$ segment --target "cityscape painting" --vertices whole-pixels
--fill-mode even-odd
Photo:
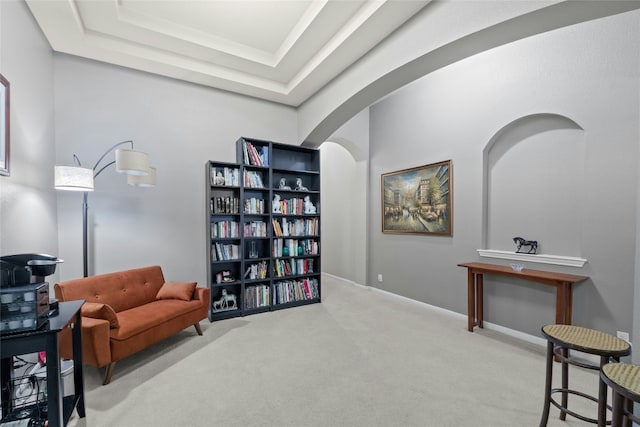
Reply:
[[[383,174],[381,182],[382,194],[382,233],[399,233],[426,234],[452,236],[452,182],[451,160],[441,162],[404,170]]]

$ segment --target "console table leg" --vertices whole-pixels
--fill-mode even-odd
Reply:
[[[477,311],[476,316],[477,314],[477,324],[479,328],[483,328],[483,274],[476,274],[476,299]]]
[[[556,287],[556,305],[555,324],[565,324],[565,304],[566,300],[565,295],[565,288],[561,285]]]
[[[572,324],[572,284],[570,283],[566,283],[566,281],[563,285],[565,288],[566,305],[565,316],[565,324]]]
[[[468,269],[468,331],[473,332],[475,321],[475,311],[476,302],[475,290],[474,275],[471,269]]]
[[[556,287],[556,324],[571,324],[572,320],[572,288],[570,283],[564,282],[557,286]]]

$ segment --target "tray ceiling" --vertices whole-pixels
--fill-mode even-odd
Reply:
[[[427,1],[371,0],[158,0],[26,0],[33,15],[55,51],[79,56],[294,106],[299,105],[366,53],[426,5]]]

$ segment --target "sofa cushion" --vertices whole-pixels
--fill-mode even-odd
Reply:
[[[111,330],[110,335],[112,340],[121,341],[129,339],[135,336],[141,339],[151,339],[155,336],[167,336],[162,329],[173,327],[172,320],[185,314],[193,312],[199,312],[202,308],[202,302],[197,300],[185,301],[173,299],[168,299],[164,300],[160,300],[118,313],[120,324],[120,328]],[[145,333],[150,336],[145,338]]]
[[[163,284],[156,296],[156,299],[176,299],[186,301],[190,301],[193,297],[194,291],[197,285],[197,282],[170,282]]]
[[[110,328],[118,328],[119,326],[118,318],[115,312],[112,307],[107,304],[90,302],[85,302],[81,308],[81,315],[90,318],[107,320],[110,324]]]

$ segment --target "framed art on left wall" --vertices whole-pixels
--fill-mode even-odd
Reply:
[[[10,158],[10,86],[8,81],[0,73],[0,156],[0,175],[10,176],[9,164]]]
[[[452,180],[451,159],[418,167],[383,174],[381,183],[382,193],[382,233],[401,233],[452,236],[452,220],[453,214],[452,199]]]

